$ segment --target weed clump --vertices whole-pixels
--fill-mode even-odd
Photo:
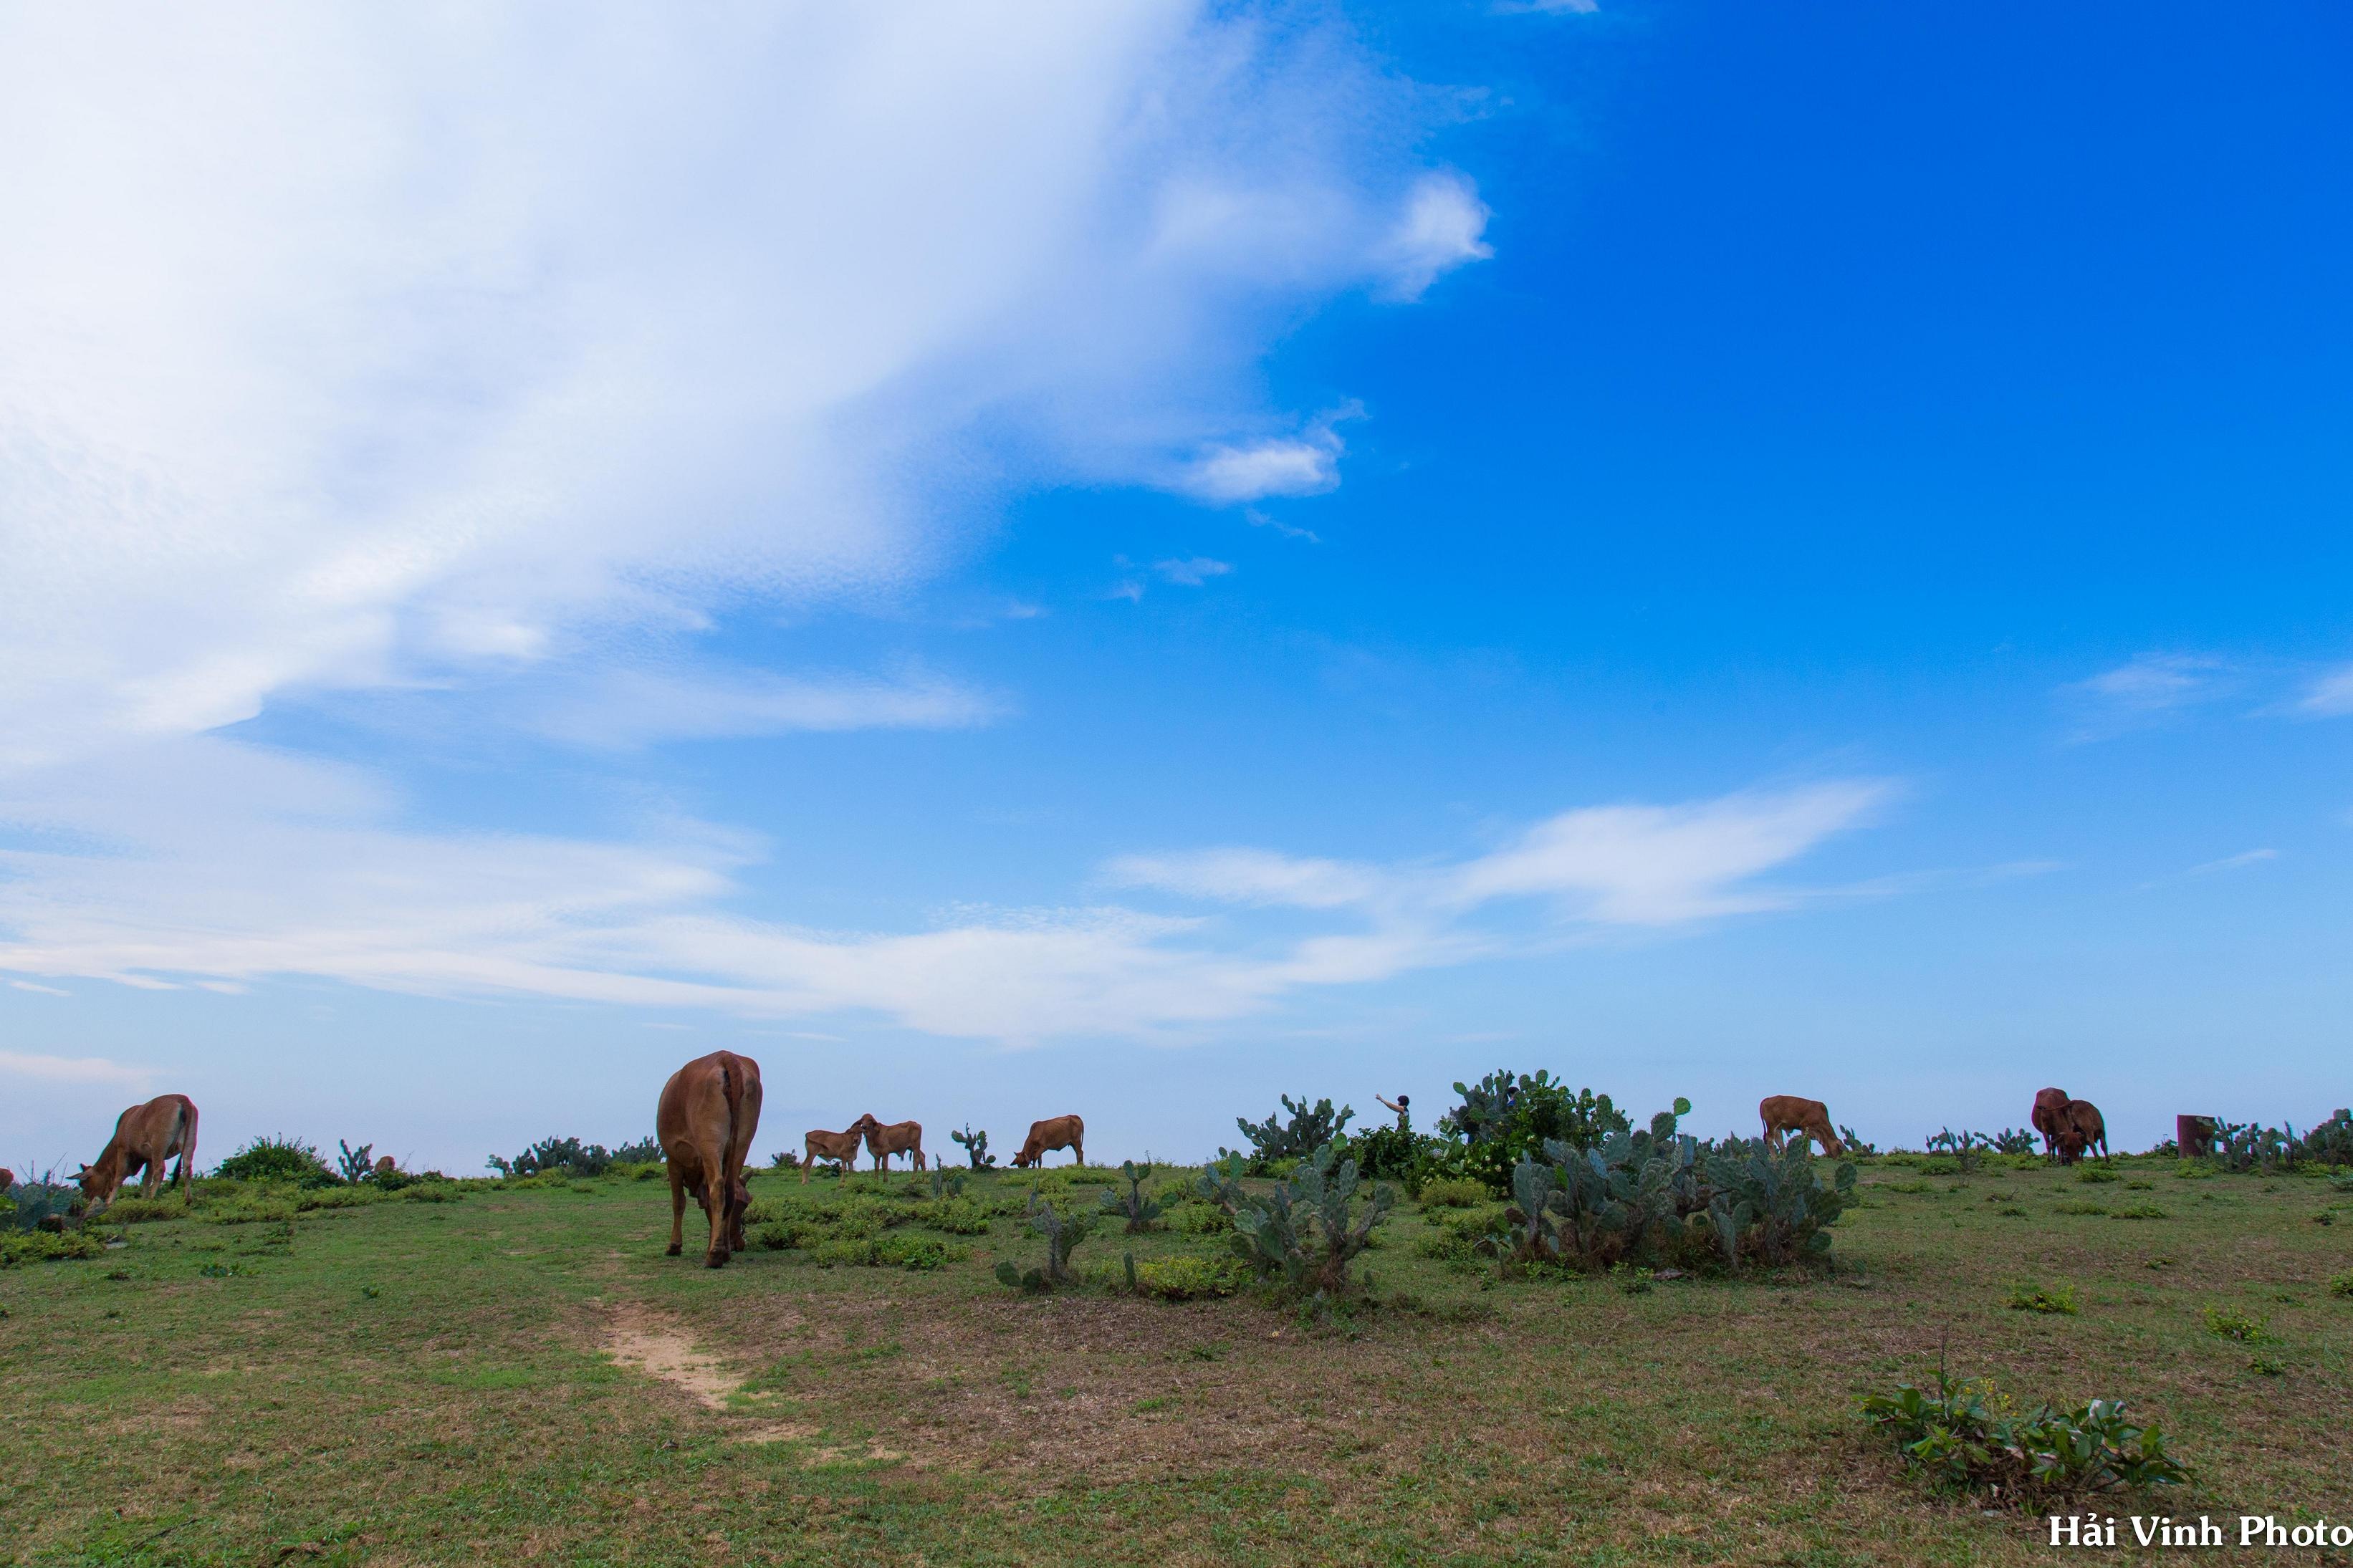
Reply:
[[[2059,1315],[2077,1315],[2079,1310],[2074,1286],[2067,1284],[2048,1287],[2030,1282],[2021,1282],[2012,1286],[2005,1305],[2011,1310]]]
[[[2259,1342],[2266,1337],[2267,1320],[2262,1316],[2239,1312],[2210,1306],[2203,1310],[2203,1321],[2208,1333],[2217,1338],[2242,1343]]]
[[[259,1136],[218,1165],[215,1176],[244,1182],[284,1182],[309,1189],[336,1185],[339,1179],[326,1165],[318,1149],[294,1138]]]
[[[1868,1395],[1859,1402],[1861,1415],[1899,1446],[1909,1468],[1952,1489],[1981,1492],[2021,1505],[2038,1505],[2071,1496],[2138,1487],[2179,1485],[2189,1479],[2188,1467],[2169,1454],[2158,1426],[2131,1422],[2123,1401],[2096,1400],[2067,1411],[2044,1404],[2021,1412],[1989,1381],[1955,1381],[1940,1371],[1932,1389],[1900,1383],[1891,1394]]]
[[[1135,1287],[1141,1293],[1167,1300],[1186,1300],[1234,1295],[1247,1277],[1233,1261],[1205,1258],[1192,1256],[1177,1256],[1145,1261],[1135,1267]]]

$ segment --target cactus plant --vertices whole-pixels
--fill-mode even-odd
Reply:
[[[1826,1257],[1832,1242],[1827,1229],[1853,1200],[1858,1171],[1852,1163],[1840,1163],[1832,1182],[1824,1185],[1815,1174],[1813,1158],[1806,1143],[1794,1142],[1778,1152],[1762,1140],[1727,1140],[1710,1157],[1706,1176],[1715,1189],[1706,1212],[1727,1266],[1737,1268],[1745,1257],[1768,1267]]]
[[[994,1156],[987,1153],[987,1133],[984,1131],[976,1133],[967,1123],[963,1131],[949,1133],[952,1141],[965,1147],[971,1169],[977,1171],[996,1168],[997,1162]]]
[[[1069,1262],[1071,1253],[1092,1232],[1095,1217],[1080,1209],[1065,1215],[1042,1200],[1039,1191],[1033,1189],[1026,1213],[1029,1224],[1048,1243],[1046,1268],[1019,1270],[1009,1261],[1000,1261],[995,1273],[1001,1283],[1031,1293],[1080,1282]]]
[[[1126,1189],[1124,1195],[1116,1185],[1103,1190],[1098,1201],[1107,1215],[1124,1217],[1126,1234],[1134,1235],[1151,1230],[1164,1211],[1159,1203],[1144,1195],[1141,1189],[1142,1182],[1151,1174],[1154,1167],[1149,1162],[1140,1167],[1130,1161],[1123,1161],[1120,1178]]]
[[[1297,1102],[1282,1094],[1281,1105],[1290,1117],[1287,1124],[1271,1115],[1260,1124],[1237,1117],[1237,1125],[1253,1148],[1248,1161],[1252,1174],[1266,1174],[1277,1160],[1305,1158],[1315,1150],[1341,1137],[1355,1114],[1352,1107],[1343,1107],[1335,1112],[1329,1098],[1322,1099],[1311,1109],[1303,1096]]]
[[[967,1178],[962,1173],[949,1175],[944,1165],[935,1163],[929,1176],[930,1194],[933,1199],[943,1201],[962,1195]]]
[[[1230,1155],[1206,1170],[1200,1183],[1201,1194],[1229,1210],[1234,1224],[1231,1248],[1263,1279],[1280,1278],[1286,1292],[1337,1298],[1346,1288],[1349,1263],[1369,1246],[1370,1234],[1396,1203],[1396,1193],[1386,1185],[1376,1186],[1361,1208],[1354,1204],[1360,1183],[1356,1161],[1341,1159],[1337,1141],[1324,1142],[1303,1161],[1291,1178],[1277,1182],[1265,1197],[1251,1196],[1240,1184],[1241,1156]]]

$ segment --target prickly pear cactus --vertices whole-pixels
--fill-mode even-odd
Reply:
[[[1123,1194],[1117,1186],[1105,1189],[1100,1195],[1100,1204],[1104,1213],[1123,1217],[1127,1234],[1138,1234],[1149,1231],[1164,1211],[1157,1202],[1144,1195],[1141,1184],[1150,1174],[1155,1166],[1148,1163],[1140,1167],[1129,1161],[1123,1161],[1120,1180],[1127,1189]]]

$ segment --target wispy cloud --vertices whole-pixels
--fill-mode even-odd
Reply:
[[[180,813],[145,817],[136,791],[8,799],[0,813],[115,847],[108,852],[0,850],[0,971],[152,985],[257,984],[288,974],[438,994],[511,994],[772,1016],[875,1016],[934,1034],[1022,1041],[1071,1034],[1166,1035],[1262,1011],[1305,989],[1353,984],[1551,942],[1581,930],[1664,927],[1793,906],[1804,894],[1765,879],[1833,836],[1863,824],[1891,793],[1886,784],[1862,781],[1756,792],[1680,806],[1612,806],[1566,812],[1491,852],[1444,864],[1374,865],[1238,848],[1124,858],[1105,868],[1108,882],[1213,906],[1295,911],[1312,929],[1264,933],[1232,930],[1224,915],[1103,905],[960,912],[934,928],[902,931],[827,931],[729,913],[739,872],[761,858],[757,842],[687,822],[658,824],[640,843],[596,843],[528,836],[435,834],[398,826],[392,804],[336,770],[202,739],[182,743]]]
[[[2182,875],[2197,876],[2245,868],[2276,859],[2279,856],[2275,848],[2262,847],[2189,867]]]
[[[1278,496],[1293,497],[1320,494],[1339,485],[1338,460],[1345,449],[1336,426],[1362,416],[1362,407],[1353,403],[1317,418],[1300,436],[1265,440],[1245,446],[1213,445],[1180,473],[1173,488],[1213,504],[1232,504]]]
[[[155,1076],[153,1069],[121,1064],[101,1058],[71,1058],[0,1049],[0,1073],[45,1082],[69,1084],[111,1084],[134,1089],[145,1087]]]
[[[2296,705],[2301,711],[2311,716],[2338,716],[2353,714],[2353,664],[2326,673],[2312,682],[2302,695]]]
[[[2200,654],[2168,652],[2142,654],[2122,665],[2059,689],[2061,698],[2076,715],[2078,740],[2106,738],[2161,721],[2179,711],[2217,700],[2235,689],[2237,666],[2220,658]]]
[[[24,980],[14,980],[9,983],[13,988],[31,993],[62,997],[71,995],[69,992],[63,989]]]
[[[1419,299],[1440,275],[1464,264],[1491,258],[1494,252],[1482,238],[1491,213],[1468,179],[1450,173],[1427,175],[1414,187],[1386,247],[1389,275],[1385,293],[1391,299],[1409,301]]]
[[[895,679],[841,677],[821,679],[749,672],[623,670],[558,689],[557,696],[531,704],[525,724],[549,738],[591,746],[628,747],[669,741],[878,728],[966,728],[987,723],[1004,713],[1008,703],[955,681],[919,675]]]
[[[1234,568],[1228,563],[1206,557],[1194,557],[1184,559],[1166,559],[1155,563],[1155,569],[1166,582],[1182,586],[1202,586],[1211,578],[1230,574]]]

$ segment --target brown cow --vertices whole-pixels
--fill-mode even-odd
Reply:
[[[2073,1163],[2096,1146],[2105,1160],[2112,1160],[2105,1137],[2104,1117],[2094,1103],[2082,1100],[2069,1100],[2056,1113],[2059,1131],[2056,1139],[2058,1157],[2061,1163]]]
[[[856,1157],[862,1144],[868,1118],[863,1118],[840,1132],[812,1130],[805,1133],[805,1152],[801,1166],[802,1183],[807,1184],[813,1168],[819,1160],[838,1161],[841,1167],[841,1178],[844,1183],[853,1169]]]
[[[682,1217],[686,1194],[691,1188],[711,1226],[705,1265],[718,1268],[744,1246],[744,1215],[750,1199],[743,1173],[759,1118],[763,1094],[759,1066],[754,1059],[723,1049],[689,1062],[668,1079],[658,1102],[655,1135],[664,1152],[672,1201],[674,1220],[667,1255],[678,1256],[682,1248]]]
[[[15,1184],[14,1173],[5,1167],[0,1167],[0,1194],[5,1194]]]
[[[2030,1118],[2031,1125],[2044,1137],[2047,1159],[2056,1155],[2059,1130],[2058,1112],[2072,1099],[2065,1090],[2055,1088],[2045,1088],[2036,1092]]]
[[[920,1172],[926,1168],[925,1155],[921,1145],[923,1129],[919,1122],[913,1121],[883,1125],[870,1112],[860,1118],[866,1149],[873,1156],[875,1170],[884,1169],[891,1156],[902,1152],[911,1155],[913,1170]]]
[[[1779,1147],[1782,1134],[1792,1131],[1819,1142],[1826,1154],[1834,1157],[1844,1155],[1844,1148],[1831,1129],[1825,1103],[1801,1097],[1780,1095],[1768,1097],[1760,1101],[1758,1109],[1766,1140]]]
[[[1083,1165],[1083,1121],[1079,1115],[1071,1114],[1034,1122],[1021,1149],[1011,1163],[1017,1167],[1041,1165],[1043,1152],[1067,1147],[1073,1152],[1076,1164]]]
[[[173,1155],[179,1155],[179,1164],[172,1179],[186,1195],[192,1182],[198,1119],[197,1109],[186,1096],[167,1093],[121,1113],[112,1137],[95,1163],[83,1166],[75,1175],[85,1196],[100,1210],[111,1202],[125,1181],[144,1170],[139,1195],[153,1197],[164,1183],[164,1167]]]

